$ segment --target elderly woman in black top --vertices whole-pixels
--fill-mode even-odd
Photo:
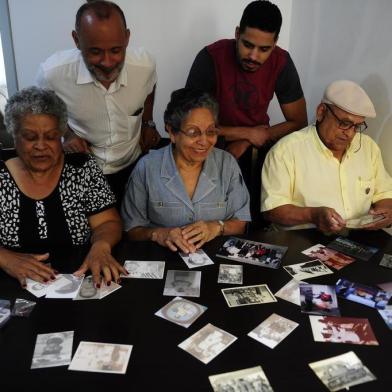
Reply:
[[[26,283],[26,278],[31,278],[37,281],[45,282],[55,278],[55,270],[45,263],[51,251],[91,243],[91,248],[75,275],[81,275],[90,269],[95,283],[99,287],[102,275],[107,285],[113,280],[118,280],[121,272],[126,273],[122,266],[111,256],[111,249],[121,238],[121,221],[114,207],[115,199],[100,170],[91,156],[82,154],[63,154],[61,138],[67,128],[67,115],[65,103],[51,91],[32,87],[20,91],[10,98],[5,109],[5,122],[7,130],[14,138],[17,157],[0,162],[0,268],[19,280],[23,287]]]

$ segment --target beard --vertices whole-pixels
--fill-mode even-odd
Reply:
[[[93,75],[95,79],[101,82],[114,82],[118,77],[119,76],[124,65],[124,62],[122,62],[113,67],[109,68],[98,65],[87,64],[85,60],[87,68],[92,75]]]

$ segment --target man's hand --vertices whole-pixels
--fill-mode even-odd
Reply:
[[[120,280],[120,274],[128,275],[128,273],[123,266],[122,266],[115,260],[111,254],[111,248],[109,244],[103,241],[98,241],[93,243],[90,250],[80,268],[74,272],[74,276],[80,276],[86,273],[87,270],[91,270],[95,286],[99,288],[101,283],[101,273],[107,285],[110,285],[112,280],[118,283]]]
[[[331,232],[336,233],[342,230],[346,225],[345,221],[334,209],[326,207],[316,207],[312,208],[311,215],[311,220],[317,227],[320,231],[325,232]]]
[[[180,250],[185,253],[192,253],[196,251],[196,247],[190,242],[186,240],[182,234],[181,228],[177,227],[175,228],[159,228],[153,231],[152,235],[151,240],[156,242],[162,246],[168,247],[170,250],[175,251]]]
[[[72,132],[70,130],[64,137],[64,141],[63,145],[64,151],[69,152],[74,152],[89,153],[90,151],[89,145],[87,141],[81,138]]]
[[[372,230],[376,230],[384,228],[391,226],[392,222],[392,210],[389,208],[383,207],[379,207],[375,206],[374,208],[370,209],[369,214],[374,216],[381,217],[383,218],[374,222],[360,227],[361,229]]]
[[[234,158],[238,160],[245,152],[251,145],[247,140],[237,140],[239,141],[234,141],[228,144],[226,148],[226,150],[234,156]]]
[[[201,220],[189,225],[183,227],[181,232],[184,239],[189,242],[195,245],[197,249],[201,248],[205,243],[213,239],[219,235],[221,230],[221,226],[217,221],[213,221],[207,222]]]
[[[269,127],[266,125],[262,125],[258,126],[249,128],[249,133],[248,140],[251,144],[257,148],[259,148],[269,141],[271,136],[269,131],[268,130]]]
[[[142,152],[147,152],[158,144],[161,138],[161,137],[159,133],[154,127],[144,126],[141,130],[140,147],[141,145]]]
[[[26,278],[29,278],[39,282],[44,283],[55,279],[56,272],[52,268],[42,262],[48,259],[50,253],[40,254],[29,254],[10,251],[5,249],[1,249],[0,256],[1,260],[0,265],[6,273],[15,278],[19,281],[22,287],[26,287]]]

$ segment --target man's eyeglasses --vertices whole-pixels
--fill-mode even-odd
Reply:
[[[326,105],[327,109],[330,111],[337,121],[338,125],[338,128],[344,130],[348,130],[352,128],[354,128],[355,132],[361,132],[365,131],[368,127],[366,123],[367,122],[358,123],[360,124],[355,124],[350,121],[341,120],[334,112],[329,105]]]
[[[199,138],[200,137],[204,134],[208,137],[214,137],[218,136],[220,131],[219,128],[213,127],[208,128],[208,129],[203,132],[197,127],[193,127],[188,129],[182,130],[183,129],[178,129],[178,131],[193,139]]]

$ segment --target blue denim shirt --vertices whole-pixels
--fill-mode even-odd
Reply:
[[[209,154],[203,166],[192,200],[187,193],[184,184],[175,164],[172,152],[172,145],[157,150],[153,150],[140,160],[130,176],[124,198],[121,212],[124,223],[124,229],[127,231],[135,227],[180,227],[201,220],[209,221],[214,220],[227,220],[233,218],[244,221],[250,221],[249,194],[245,184],[239,167],[232,155],[222,150],[214,148]]]

